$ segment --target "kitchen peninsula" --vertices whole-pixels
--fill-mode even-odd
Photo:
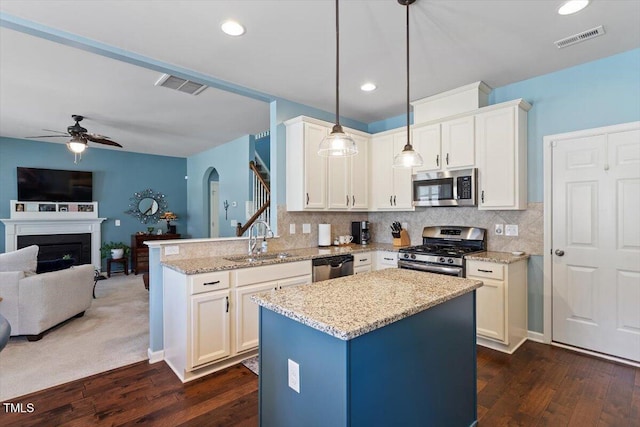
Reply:
[[[482,285],[481,281],[458,278],[400,269],[387,269],[328,281],[258,294],[251,299],[260,305],[260,424],[264,426],[289,426],[312,425],[349,426],[394,425],[467,426],[476,424],[476,364],[475,289]]]

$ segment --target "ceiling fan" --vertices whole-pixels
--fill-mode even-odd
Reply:
[[[67,143],[68,149],[74,153],[75,160],[74,163],[78,163],[78,155],[81,161],[82,154],[87,147],[88,141],[122,148],[120,144],[103,135],[88,133],[87,129],[78,124],[85,118],[81,115],[71,115],[76,124],[67,127],[67,133],[46,129],[45,130],[58,133],[57,135],[50,135],[30,136],[25,138],[40,138],[63,137],[67,138],[71,135],[71,139]]]

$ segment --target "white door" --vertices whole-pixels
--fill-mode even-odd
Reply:
[[[210,238],[219,237],[219,220],[220,216],[219,207],[219,182],[215,181],[210,181],[210,186],[209,190],[210,198],[210,209],[209,214],[210,234]]]
[[[571,139],[557,140],[552,148],[552,274],[553,281],[552,308],[552,339],[558,342],[640,362],[640,220],[640,129],[630,131],[600,134]]]

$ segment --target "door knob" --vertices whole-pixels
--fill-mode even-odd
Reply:
[[[555,252],[556,255],[561,257],[562,256],[564,255],[564,251],[563,250],[557,249]]]

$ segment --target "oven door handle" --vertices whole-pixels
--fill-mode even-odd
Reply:
[[[427,272],[439,273],[451,275],[461,276],[462,270],[460,267],[436,266],[422,263],[399,260],[397,265],[402,268],[417,270]]]

